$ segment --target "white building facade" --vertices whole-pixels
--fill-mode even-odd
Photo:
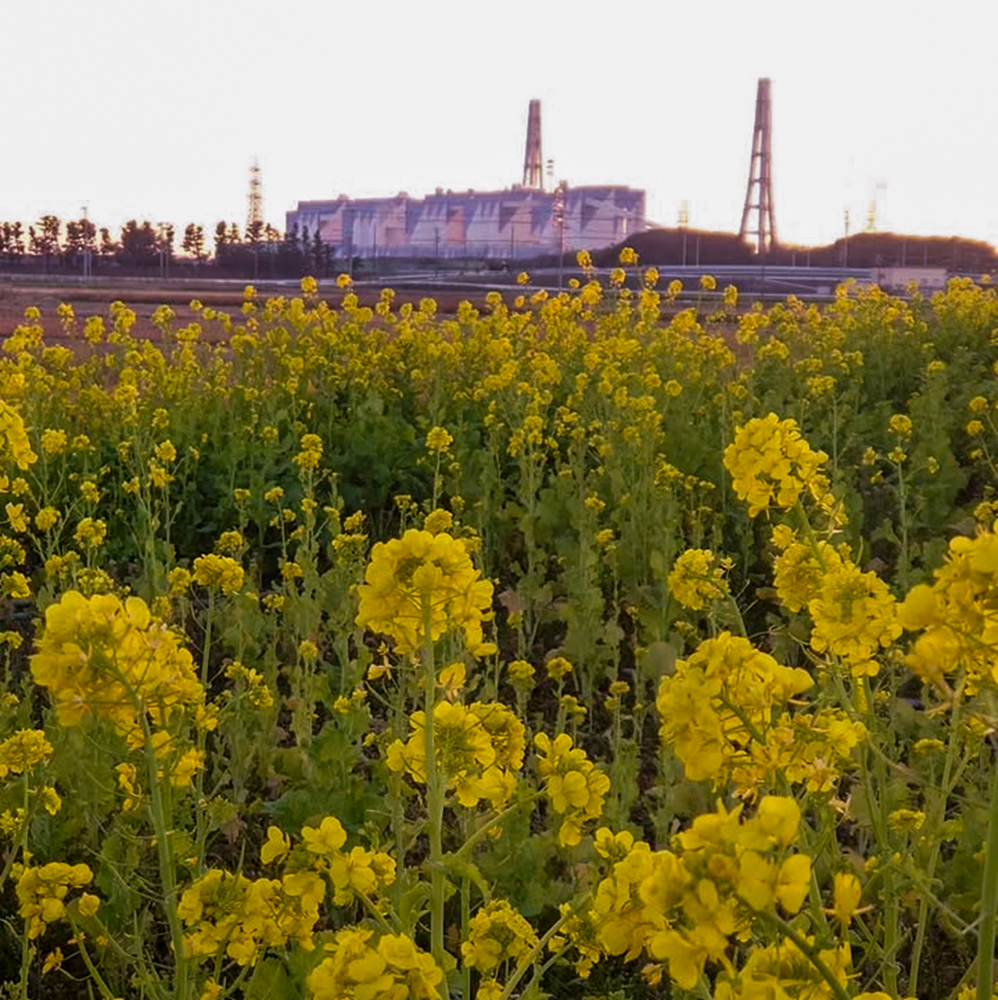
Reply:
[[[645,230],[645,191],[620,186],[586,186],[554,192],[518,187],[496,192],[437,192],[419,200],[402,193],[393,198],[353,199],[343,196],[331,201],[303,201],[285,217],[288,232],[296,226],[300,237],[307,233],[311,241],[317,230],[323,243],[332,246],[336,255],[368,257],[469,257],[508,260],[558,253],[563,248],[568,252],[600,249],[623,241],[631,234]]]

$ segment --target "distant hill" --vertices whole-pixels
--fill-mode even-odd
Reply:
[[[637,250],[641,264],[686,264],[691,265],[730,264],[750,264],[755,262],[755,255],[751,246],[732,233],[687,229],[660,228],[633,234],[620,244],[592,253],[593,262],[598,267],[609,267],[618,263],[620,249],[625,245]]]
[[[863,232],[824,246],[779,245],[766,258],[766,262],[777,265],[828,267],[936,266],[959,272],[982,273],[998,270],[998,249],[988,243],[959,237],[918,236],[892,233],[871,233]],[[759,262],[752,247],[732,233],[685,229],[660,228],[633,234],[616,246],[592,253],[594,263],[601,267],[613,266],[618,260],[620,249],[625,245],[637,250],[641,264],[671,265],[751,264]]]

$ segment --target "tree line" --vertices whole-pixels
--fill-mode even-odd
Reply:
[[[50,273],[157,273],[162,276],[199,274],[238,277],[298,277],[308,274],[327,277],[337,268],[336,247],[323,241],[319,232],[309,233],[307,226],[300,233],[296,224],[286,234],[263,222],[253,222],[242,231],[236,222],[218,221],[211,236],[211,245],[202,224],[188,223],[179,237],[173,224],[128,220],[115,236],[108,227],[99,227],[87,217],[65,221],[48,213],[26,227],[20,222],[0,222],[0,270]]]

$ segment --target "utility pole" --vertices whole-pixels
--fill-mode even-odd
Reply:
[[[160,277],[165,281],[168,277],[168,249],[166,241],[169,223],[158,222],[159,240],[160,270]]]
[[[559,258],[558,267],[558,283],[559,291],[563,286],[564,259],[566,243],[567,186],[567,181],[561,180],[555,189],[553,207],[553,219],[558,235]]]
[[[84,226],[83,227],[83,252],[82,256],[83,266],[83,279],[85,283],[89,282],[91,275],[91,253],[89,245],[88,224],[88,205],[83,205],[81,209]]]
[[[689,202],[685,200],[681,202],[677,222],[678,227],[682,233],[682,265],[685,267],[687,263],[687,230],[689,222]]]

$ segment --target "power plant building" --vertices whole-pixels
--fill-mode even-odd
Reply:
[[[540,100],[530,100],[522,184],[503,191],[461,193],[437,188],[436,193],[417,200],[402,192],[394,198],[352,199],[342,195],[334,201],[304,201],[286,215],[286,227],[314,239],[316,234],[339,255],[369,257],[486,258],[507,260],[582,250],[599,250],[645,229],[645,191],[619,186],[589,186],[569,188],[563,181],[553,192],[543,191]]]
[[[332,201],[303,201],[285,217],[288,232],[296,226],[300,234],[307,230],[311,239],[317,231],[323,243],[333,246],[337,254],[366,257],[472,257],[498,259],[526,258],[565,251],[596,250],[616,243],[645,228],[645,191],[621,186],[591,186],[562,189],[552,192],[518,186],[502,191],[460,193],[440,190],[419,200],[403,192],[392,198],[354,199],[342,196]],[[564,223],[561,219],[561,202],[564,206]]]

